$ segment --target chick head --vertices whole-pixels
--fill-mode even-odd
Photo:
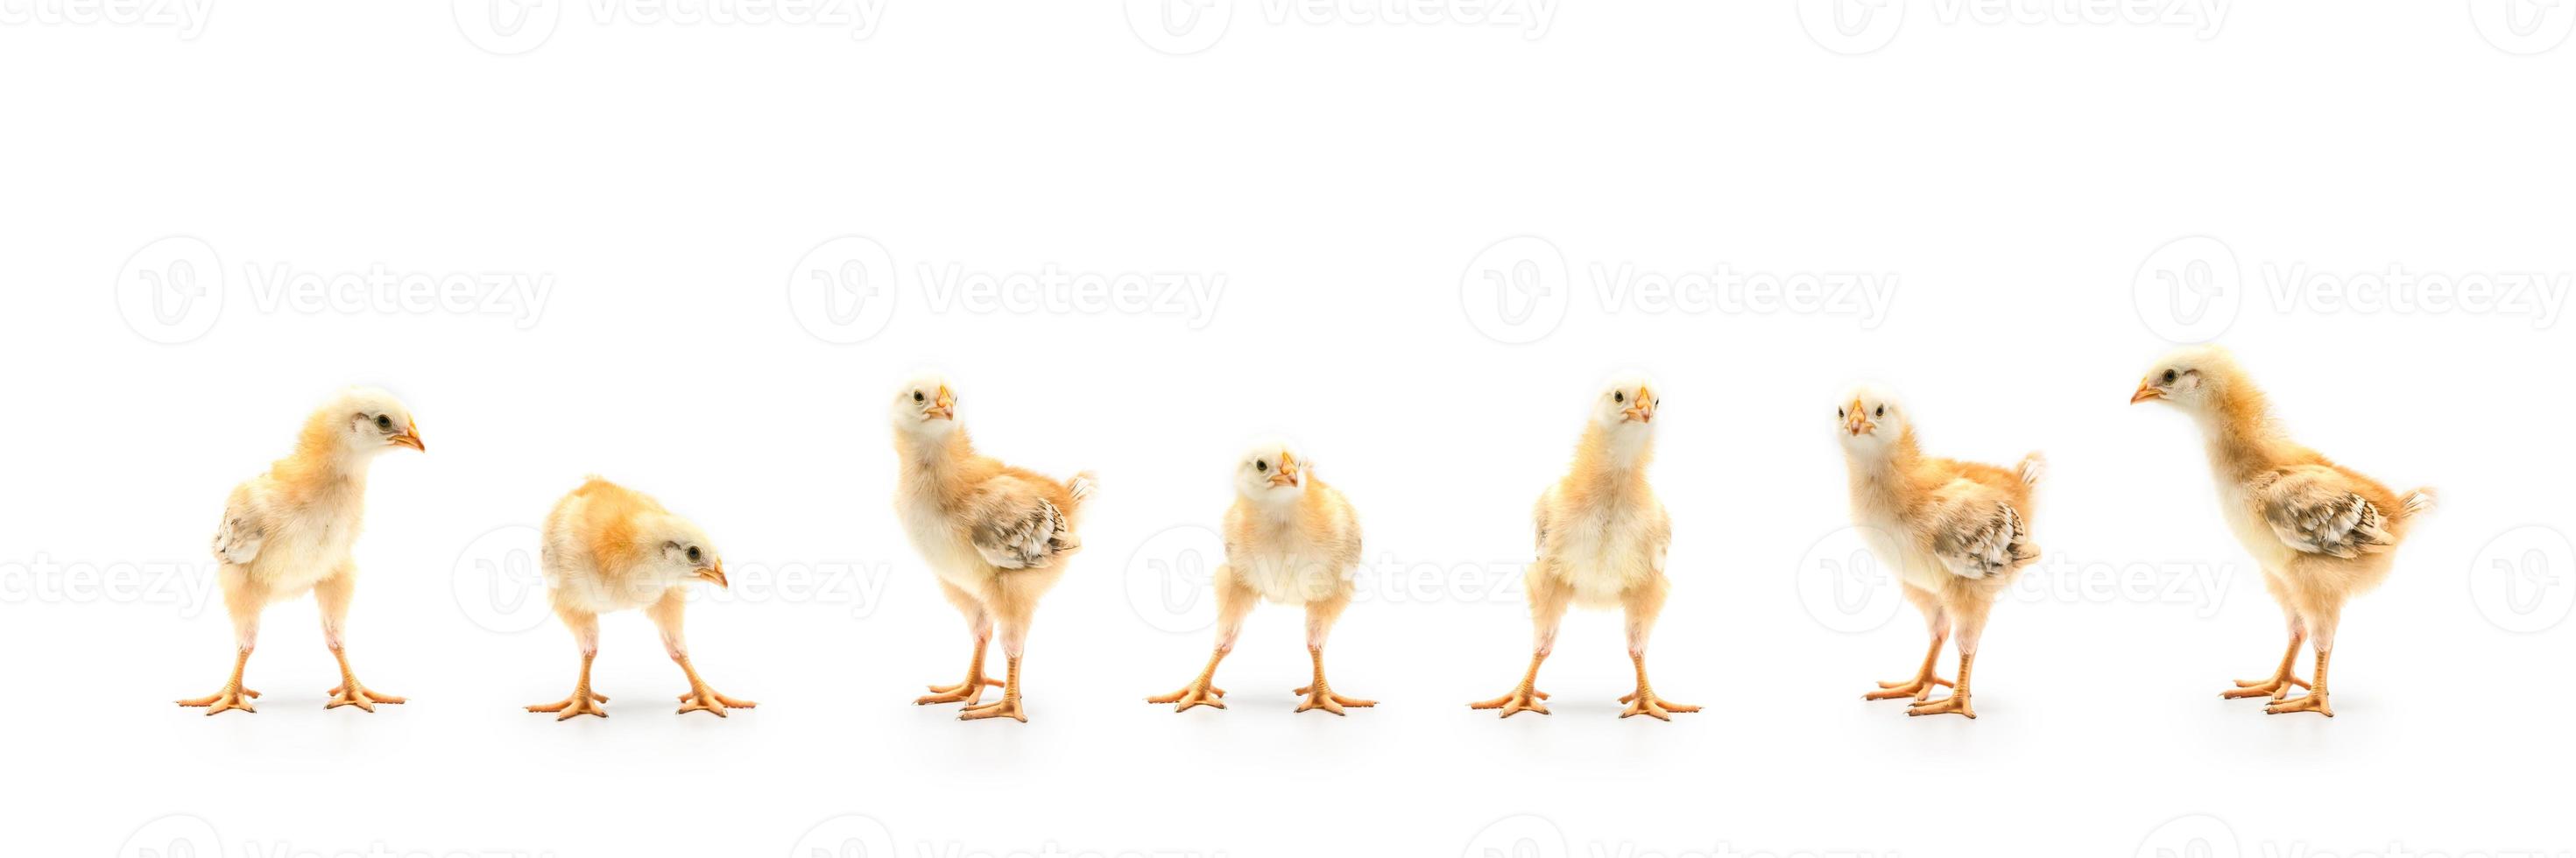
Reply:
[[[957,428],[955,407],[958,397],[944,375],[932,372],[915,376],[896,391],[890,406],[891,420],[898,430],[926,436],[944,434]]]
[[[375,387],[352,387],[339,393],[314,416],[308,426],[308,438],[318,431],[320,438],[336,443],[343,455],[365,457],[402,447],[426,451],[415,421],[407,407],[391,393]]]
[[[1592,416],[1595,423],[1602,428],[1614,431],[1650,432],[1660,404],[1660,396],[1650,378],[1642,373],[1629,372],[1614,376],[1605,382],[1593,405]]]
[[[1313,463],[1291,444],[1282,439],[1264,439],[1253,444],[1241,458],[1235,472],[1235,484],[1240,496],[1250,500],[1272,503],[1292,502],[1303,495]]]
[[[673,515],[650,515],[639,527],[639,537],[651,553],[647,564],[653,581],[662,586],[679,586],[694,580],[709,581],[720,587],[729,586],[720,556],[712,542],[700,528],[686,519]]]
[[[1910,432],[1910,416],[1893,391],[1877,384],[1865,383],[1856,386],[1839,398],[1835,410],[1835,430],[1846,449],[1858,453],[1880,453]]]
[[[2162,401],[2191,412],[2207,411],[2218,395],[2241,374],[2231,355],[2223,347],[2204,345],[2184,348],[2169,354],[2152,366],[2133,394],[2131,404],[2153,400]]]

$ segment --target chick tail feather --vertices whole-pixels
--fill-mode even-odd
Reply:
[[[2047,461],[2041,453],[2035,451],[2028,454],[2016,465],[2014,472],[2017,478],[2027,486],[2036,486],[2045,475],[2047,468]]]
[[[2410,517],[2431,511],[2436,507],[2439,496],[2437,491],[2431,487],[2420,487],[2409,491],[2403,495],[2403,515]]]

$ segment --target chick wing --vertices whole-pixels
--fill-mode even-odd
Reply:
[[[2303,465],[2282,468],[2256,478],[2248,487],[2248,494],[2277,538],[2296,551],[2347,558],[2390,550],[2396,542],[2383,511],[2359,491],[2354,481],[2342,472],[2320,465]]]
[[[971,543],[987,562],[1001,569],[1024,569],[1048,566],[1060,555],[1080,546],[1063,511],[1048,496],[1047,487],[1021,476],[1005,473],[981,483],[968,498],[964,508]]]
[[[224,514],[212,542],[213,553],[224,562],[238,565],[250,563],[256,558],[264,542],[269,514],[261,493],[256,490],[256,480],[236,487],[227,500]]]
[[[2038,548],[2031,542],[2025,519],[2004,490],[1960,476],[1934,489],[1918,521],[1918,538],[1949,573],[1972,580],[2002,574],[2038,558]]]

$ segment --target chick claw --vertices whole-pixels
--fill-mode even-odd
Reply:
[[[1366,708],[1375,706],[1377,701],[1350,698],[1332,692],[1329,686],[1319,688],[1312,685],[1295,689],[1292,693],[1304,695],[1305,699],[1295,711],[1300,712],[1316,709],[1321,709],[1336,715],[1346,715],[1342,707]]]
[[[1968,699],[1954,692],[1952,695],[1936,700],[1918,702],[1911,705],[1908,712],[1908,716],[1918,716],[1944,714],[1958,714],[1972,720],[1977,717]]]
[[[2268,697],[2277,702],[2287,697],[2291,688],[2311,688],[2310,684],[2290,674],[2262,680],[2237,680],[2235,688],[2222,693],[2222,697],[2228,699],[2238,699],[2260,697]]]
[[[2267,705],[2266,714],[2283,714],[2297,712],[2316,712],[2330,718],[2334,715],[2326,696],[2313,693]]]
[[[1880,691],[1865,694],[1863,699],[1871,701],[1907,698],[1920,702],[1927,700],[1934,687],[1955,686],[1952,682],[1934,675],[1927,675],[1910,681],[1900,682],[1878,682]]]
[[[256,709],[249,703],[249,699],[260,697],[260,692],[228,685],[224,690],[212,695],[175,701],[177,705],[185,707],[211,707],[206,714],[210,716],[231,709],[238,709],[242,711],[256,713]]]
[[[699,686],[692,691],[679,696],[678,700],[684,704],[677,711],[680,715],[692,711],[708,711],[720,717],[728,717],[725,708],[753,708],[757,706],[756,702],[736,700],[715,692],[711,687]]]
[[[1701,706],[1672,703],[1657,696],[1650,689],[1620,697],[1619,702],[1628,704],[1621,714],[1622,718],[1643,714],[1670,722],[1669,713],[1689,713],[1701,711]]]
[[[406,703],[408,699],[398,696],[379,694],[359,684],[354,694],[343,694],[346,685],[332,687],[325,693],[333,696],[326,705],[326,709],[347,705],[354,705],[372,714],[375,704],[393,705]]]
[[[998,687],[1003,685],[1002,681],[976,675],[959,684],[948,686],[932,685],[927,687],[933,694],[915,699],[915,705],[941,704],[962,702],[970,706],[976,705],[985,687]]]
[[[1506,718],[1521,711],[1532,711],[1543,715],[1552,713],[1540,702],[1546,700],[1550,695],[1524,684],[1505,696],[1470,704],[1472,709],[1501,709],[1499,717]]]
[[[1001,717],[1008,717],[1023,723],[1027,720],[1018,698],[1007,694],[1002,700],[992,703],[968,707],[961,712],[959,720],[976,720]]]
[[[1169,694],[1146,698],[1146,702],[1154,704],[1176,703],[1175,712],[1183,712],[1194,706],[1205,705],[1220,709],[1228,708],[1221,699],[1225,693],[1223,689],[1214,687],[1203,680],[1194,681],[1183,689]]]
[[[556,720],[561,721],[583,714],[595,715],[603,718],[607,717],[607,713],[596,704],[607,702],[609,698],[604,695],[589,693],[585,689],[578,690],[564,701],[548,704],[533,705],[525,707],[527,711],[541,713],[561,713]]]

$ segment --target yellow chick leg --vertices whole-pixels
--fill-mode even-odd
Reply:
[[[1000,717],[1008,717],[1023,723],[1027,720],[1020,704],[1020,655],[1006,652],[1008,666],[1002,699],[994,703],[968,707],[961,712],[960,720],[975,720]]]
[[[1864,700],[1882,700],[1908,698],[1920,702],[1928,698],[1933,688],[1943,686],[1953,686],[1952,681],[1937,677],[1936,668],[1939,654],[1946,641],[1946,635],[1935,634],[1916,676],[1910,681],[1877,683],[1881,690],[1864,695]]]
[[[1377,701],[1345,697],[1332,692],[1326,680],[1321,646],[1309,647],[1313,673],[1311,685],[1296,689],[1293,693],[1305,695],[1305,699],[1295,711],[1300,712],[1318,708],[1336,715],[1346,715],[1342,707],[1373,707]]]
[[[2235,699],[2261,697],[2268,697],[2275,701],[2285,698],[2292,687],[2309,688],[2311,683],[2297,679],[2294,674],[2294,664],[2305,639],[2303,631],[2293,629],[2289,644],[2274,675],[2270,679],[2236,681],[2236,688],[2222,693],[2222,698]]]
[[[1169,694],[1146,698],[1146,702],[1156,704],[1177,703],[1175,712],[1185,711],[1194,706],[1205,705],[1220,709],[1227,708],[1222,700],[1225,691],[1212,685],[1213,675],[1219,664],[1230,651],[1226,646],[1219,646],[1212,651],[1211,657],[1200,674],[1181,690]]]
[[[597,704],[607,702],[609,698],[591,691],[590,677],[595,651],[584,651],[582,658],[582,664],[576,688],[566,700],[550,704],[532,705],[525,707],[528,712],[551,713],[561,712],[557,721],[567,720],[577,715],[588,714],[605,718],[608,714]]]
[[[211,707],[206,714],[210,716],[233,708],[248,712],[257,712],[248,700],[261,696],[259,691],[242,688],[243,673],[252,649],[244,647],[238,649],[236,663],[227,682],[219,692],[207,696],[176,701],[177,705],[185,707]]]
[[[1648,715],[1669,722],[1669,713],[1688,713],[1701,711],[1701,706],[1671,703],[1655,695],[1648,681],[1643,652],[1632,652],[1632,660],[1635,666],[1637,686],[1632,694],[1620,697],[1619,701],[1628,705],[1621,714],[1622,718],[1640,714]]]
[[[2295,712],[2312,711],[2331,718],[2334,714],[2329,704],[2327,676],[2331,653],[2330,647],[2318,647],[2313,683],[2310,693],[2299,697],[2271,704],[2266,709],[2267,714],[2281,714]]]
[[[1914,703],[1909,710],[1909,716],[1916,716],[1940,714],[1959,714],[1973,720],[1976,716],[1971,704],[1970,683],[1975,654],[1971,649],[1961,653],[1956,682],[1952,694],[1939,700]]]
[[[368,689],[356,679],[349,665],[343,649],[334,645],[331,650],[337,661],[341,672],[341,684],[332,688],[326,693],[332,695],[325,709],[348,705],[353,705],[372,714],[375,704],[404,704],[407,698],[398,696],[378,694]]]
[[[1550,695],[1534,688],[1535,677],[1548,654],[1547,650],[1536,650],[1523,678],[1513,691],[1501,697],[1469,704],[1474,709],[1501,709],[1500,717],[1508,717],[1520,711],[1531,711],[1541,714],[1551,714],[1543,703]]]
[[[753,708],[757,706],[755,702],[732,699],[716,692],[701,679],[685,654],[675,654],[674,659],[683,670],[692,690],[678,697],[682,704],[676,712],[683,714],[692,711],[707,711],[720,717],[727,717],[726,708]]]
[[[982,671],[989,636],[978,635],[975,641],[969,669],[965,680],[959,684],[946,686],[934,685],[928,686],[928,690],[934,693],[916,699],[916,705],[964,702],[969,707],[977,704],[985,687],[1002,685],[1000,681],[985,676]]]

